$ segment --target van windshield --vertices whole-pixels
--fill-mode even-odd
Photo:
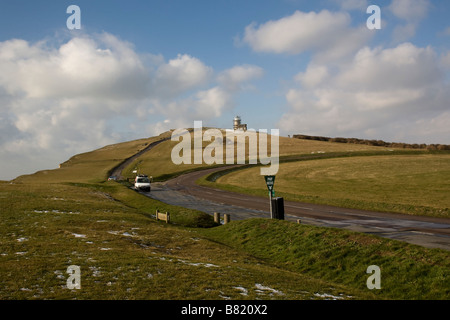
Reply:
[[[150,183],[150,182],[149,178],[145,177],[139,177],[141,178],[137,178],[137,182],[140,183]]]

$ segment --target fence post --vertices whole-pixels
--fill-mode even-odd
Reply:
[[[159,213],[157,208],[156,210],[156,219],[158,222],[159,218]]]
[[[220,223],[220,213],[216,212],[214,212],[214,222],[219,223]]]
[[[170,213],[168,212],[166,212],[166,223],[169,223],[170,221]]]
[[[230,215],[228,214],[224,214],[224,224],[226,224],[230,222]]]

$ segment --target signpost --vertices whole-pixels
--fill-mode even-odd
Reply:
[[[270,211],[271,219],[273,219],[272,206],[272,197],[274,192],[274,188],[275,176],[264,176],[265,178],[266,183],[269,193],[270,207]]]

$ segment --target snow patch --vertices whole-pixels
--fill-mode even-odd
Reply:
[[[79,234],[73,233],[71,234],[77,238],[86,238],[86,235],[82,234]]]
[[[239,287],[232,287],[235,289],[242,291],[240,294],[244,296],[247,296],[248,294],[248,290],[246,288],[238,286]]]
[[[324,293],[323,294],[319,293],[315,293],[314,296],[326,299],[339,300],[344,299],[344,297],[340,296],[335,296],[330,294]]]
[[[203,266],[208,268],[213,267],[220,267],[218,266],[213,264],[207,263],[194,263],[188,262],[184,260],[178,259],[178,261],[188,265],[195,266]]]
[[[266,286],[262,286],[264,285],[256,283],[255,286],[257,290],[257,292],[262,293],[264,291],[269,291],[274,294],[280,295],[284,295],[284,293],[278,290],[276,290],[272,288]]]
[[[54,209],[56,210],[35,210],[32,212],[37,213],[51,213],[49,212],[53,213],[66,214],[80,214],[80,212],[76,212],[68,211],[70,212],[65,211],[61,211]]]

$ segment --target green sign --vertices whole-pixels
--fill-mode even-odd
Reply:
[[[273,188],[275,180],[275,176],[265,176],[265,179],[268,190],[271,191],[273,190]]]

